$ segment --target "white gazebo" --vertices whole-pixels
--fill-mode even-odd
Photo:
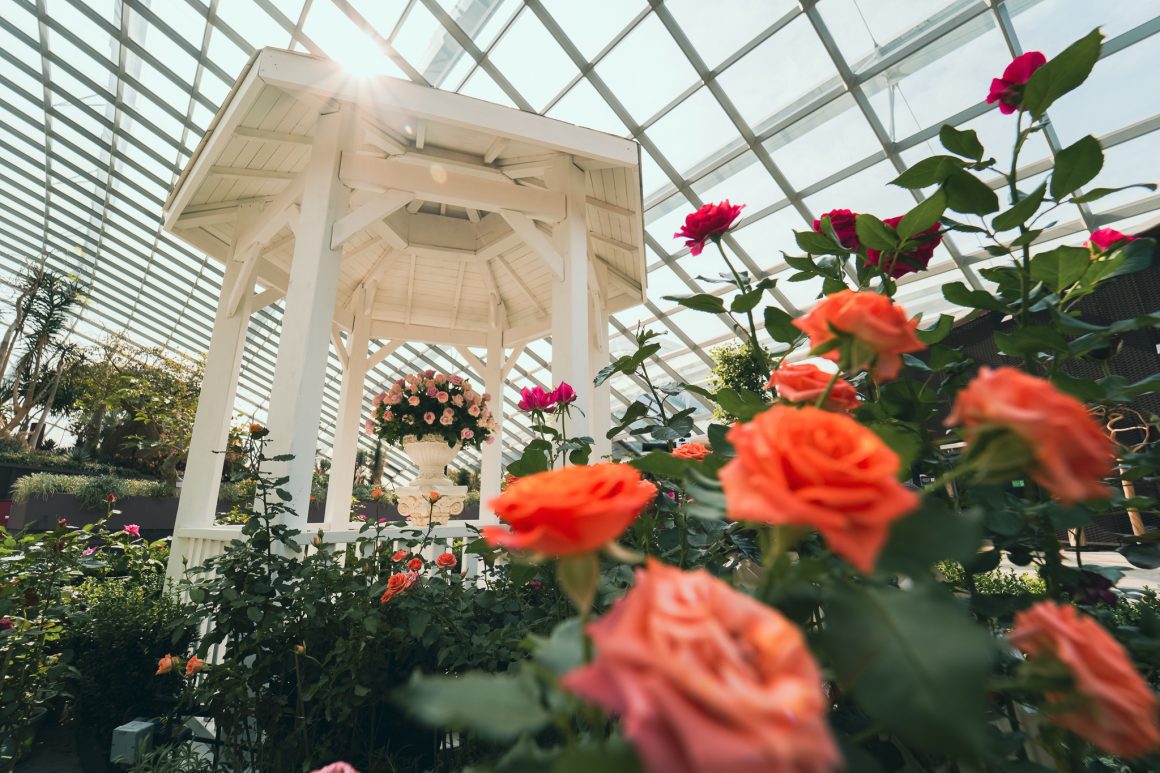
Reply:
[[[491,392],[501,438],[482,449],[482,500],[499,491],[504,379],[527,342],[551,336],[553,380],[573,384],[584,415],[576,429],[597,438],[596,454],[607,453],[610,402],[607,388],[593,389],[593,374],[608,362],[608,315],[644,301],[645,269],[638,145],[633,141],[393,78],[352,76],[332,61],[282,50],[264,49],[251,59],[198,147],[166,205],[165,228],[226,265],[178,511],[171,569],[179,567],[194,539],[204,539],[214,523],[225,446],[250,314],[281,299],[285,306],[267,422],[273,453],[294,455],[285,467],[298,527],[304,529],[330,345],[344,366],[324,529],[349,532],[349,506],[367,370],[408,341],[453,346]]]

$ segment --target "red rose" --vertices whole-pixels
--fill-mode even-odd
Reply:
[[[727,231],[739,217],[741,209],[746,205],[733,205],[727,199],[717,204],[706,204],[695,212],[687,216],[681,230],[674,234],[674,238],[682,238],[686,240],[685,246],[689,248],[693,257],[701,254],[706,241]]]
[[[418,557],[410,559],[407,563],[407,568],[412,571],[417,571],[423,568],[424,563],[422,559]]]
[[[555,406],[555,391],[546,391],[540,386],[532,388],[525,387],[521,389],[521,398],[517,407],[522,411],[528,412],[549,410]]]
[[[935,249],[942,241],[939,222],[912,237],[919,242],[917,246],[909,252],[898,255],[889,266],[888,274],[893,278],[897,278],[909,273],[925,270],[933,256]],[[880,263],[881,252],[867,247],[867,263],[886,271]],[[897,227],[903,216],[884,219],[883,223],[893,229]]]
[[[1008,65],[1001,78],[993,79],[986,101],[987,105],[998,102],[1000,111],[1004,114],[1009,114],[1021,108],[1023,87],[1034,72],[1046,63],[1046,58],[1041,52],[1032,51],[1017,57]]]
[[[0,632],[11,630],[13,627],[13,623],[10,617],[0,617]]]
[[[861,244],[856,232],[856,220],[857,214],[847,209],[836,209],[822,215],[821,218],[813,220],[813,230],[819,233],[824,233],[821,220],[828,217],[832,228],[842,246],[850,250],[856,250],[860,248]]]
[[[1100,254],[1110,252],[1114,247],[1119,246],[1126,242],[1135,240],[1135,237],[1127,235],[1110,228],[1103,228],[1092,232],[1089,240],[1085,245],[1095,254]]]
[[[436,557],[435,562],[436,565],[441,568],[454,568],[458,562],[456,556],[450,552],[445,552]]]

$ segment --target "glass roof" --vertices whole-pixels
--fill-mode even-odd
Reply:
[[[1010,124],[982,102],[987,85],[1014,55],[1037,48],[1050,56],[1093,27],[1102,24],[1108,39],[1092,79],[1051,109],[1051,129],[1025,147],[1027,169],[1088,132],[1101,138],[1107,156],[1101,186],[1137,183],[1142,161],[1160,159],[1160,90],[1148,87],[1160,56],[1160,5],[1154,0],[801,0],[716,0],[710,10],[695,0],[134,0],[7,0],[0,21],[0,280],[8,281],[30,259],[90,281],[89,304],[75,326],[76,338],[97,341],[112,333],[200,355],[208,344],[222,277],[221,265],[160,230],[163,202],[252,51],[270,45],[330,56],[352,70],[384,73],[633,138],[642,144],[650,302],[612,319],[612,352],[622,352],[639,323],[668,333],[657,363],[670,377],[702,382],[708,375],[708,349],[732,336],[720,320],[679,308],[661,296],[702,291],[697,279],[723,270],[709,250],[695,259],[671,236],[692,208],[727,197],[747,207],[727,246],[757,275],[777,274],[785,268],[781,250],[794,250],[792,232],[837,206],[889,216],[913,206],[912,194],[886,185],[901,169],[937,149],[937,128],[947,122],[972,128],[1001,162]],[[954,280],[981,287],[975,268],[990,259],[967,235],[945,239],[928,272],[907,277],[899,297],[912,313],[950,311],[939,289]],[[1128,232],[1160,217],[1160,196],[1135,188],[1069,210],[1049,235],[1058,240],[1109,224]],[[257,420],[265,417],[282,309],[277,303],[252,317],[237,408]],[[367,390],[401,372],[424,368],[470,372],[451,349],[412,343],[399,349],[374,371]],[[528,346],[511,377],[513,385],[548,384],[550,348],[541,342]],[[332,355],[320,441],[331,444],[340,379],[339,360]],[[818,288],[784,282],[775,294],[790,313],[810,306]],[[640,385],[624,378],[612,385],[615,412],[640,395]],[[511,449],[528,436],[519,416],[513,416]],[[517,392],[509,386],[506,397],[512,418]]]

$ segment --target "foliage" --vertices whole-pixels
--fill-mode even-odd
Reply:
[[[0,449],[0,465],[12,465],[45,468],[67,472],[107,475],[116,475],[122,477],[130,477],[135,473],[131,470],[93,461],[82,449],[63,451],[47,451],[22,448]]]
[[[374,418],[369,423],[378,437],[388,444],[399,445],[409,437],[443,439],[451,446],[462,444],[479,448],[497,427],[488,405],[491,395],[474,391],[469,380],[459,376],[428,371],[410,374],[393,383],[388,391],[375,398]]]
[[[759,394],[764,393],[770,370],[769,364],[770,360],[768,352],[755,352],[749,341],[742,342],[722,344],[709,350],[714,362],[709,387],[715,392],[720,392],[728,388],[739,393],[746,392]],[[718,406],[713,418],[727,424],[737,418]]]
[[[84,506],[91,509],[99,509],[104,507],[109,493],[120,499],[131,496],[144,497],[171,497],[176,495],[175,489],[169,484],[160,481],[122,478],[111,475],[87,476],[50,473],[35,473],[16,480],[12,488],[12,499],[16,502],[26,502],[35,498],[44,499],[57,494],[73,495],[79,498]]]

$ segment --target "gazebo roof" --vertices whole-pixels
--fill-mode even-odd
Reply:
[[[565,195],[549,187],[554,169],[572,162],[585,172],[590,280],[601,286],[610,313],[644,301],[645,265],[638,145],[632,141],[498,105],[388,77],[355,78],[330,60],[268,47],[256,53],[236,83],[166,204],[165,227],[219,260],[228,260],[234,240],[253,246],[246,256],[256,283],[272,293],[285,293],[294,244],[293,233],[316,121],[334,101],[354,105],[359,116],[353,151],[343,155],[339,178],[353,190],[349,213],[340,213],[332,230],[332,244],[344,250],[335,323],[349,330],[356,288],[367,286],[372,293],[372,336],[471,346],[482,345],[492,323],[501,325],[510,344],[550,333],[553,283],[563,264],[551,241],[551,225],[565,217]],[[251,204],[260,211],[241,234],[235,234],[236,211]]]

